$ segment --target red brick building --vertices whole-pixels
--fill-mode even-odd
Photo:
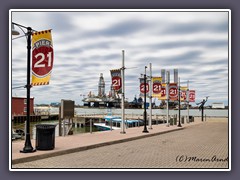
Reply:
[[[27,98],[19,97],[12,97],[12,118],[13,116],[22,115],[26,115],[27,111]],[[34,113],[34,98],[30,98],[30,115],[33,115]]]

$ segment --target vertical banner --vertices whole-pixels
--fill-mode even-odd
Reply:
[[[162,83],[162,77],[152,77],[152,97],[161,97],[161,92],[162,86],[161,81]]]
[[[53,45],[52,41],[51,30],[47,30],[38,32],[32,34],[32,81],[31,85],[33,86],[44,85],[48,85],[50,80],[52,70],[53,66],[53,56],[54,58],[53,49]]]
[[[187,100],[187,87],[180,87],[181,91],[181,100],[182,102],[186,102]]]
[[[189,102],[195,102],[195,90],[189,90]]]
[[[122,84],[121,73],[121,69],[113,69],[115,70],[110,70],[111,75],[112,79],[112,85],[114,90],[118,93],[122,93]]]
[[[178,88],[177,83],[170,83],[169,86],[169,100],[175,101],[178,100]]]
[[[145,89],[144,78],[139,78],[140,82],[140,95],[138,96],[143,97],[144,97]],[[149,84],[147,80],[146,83],[146,96],[149,97]]]
[[[166,92],[166,83],[162,83],[164,84],[160,84],[162,85],[161,88],[161,96],[157,98],[160,100],[166,100],[167,99]]]

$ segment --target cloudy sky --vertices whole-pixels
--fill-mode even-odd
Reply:
[[[122,64],[122,50],[125,50],[125,64],[126,68],[125,75],[126,97],[131,102],[136,94],[137,98],[139,94],[139,75],[144,73],[144,67],[152,63],[153,76],[160,76],[161,69],[171,70],[171,81],[173,81],[173,68],[178,69],[181,80],[181,85],[186,86],[187,80],[191,81],[189,85],[190,89],[196,90],[196,102],[200,101],[207,96],[209,96],[209,103],[216,102],[223,102],[228,105],[228,74],[230,70],[228,67],[230,61],[228,58],[228,37],[229,15],[227,11],[210,12],[202,11],[192,11],[164,12],[160,10],[155,11],[119,12],[114,11],[108,12],[102,12],[92,11],[84,12],[80,10],[72,11],[61,11],[42,12],[34,10],[30,12],[22,12],[12,11],[10,21],[26,26],[29,26],[38,31],[52,29],[52,33],[54,52],[54,64],[50,84],[46,86],[34,86],[31,90],[31,97],[35,97],[35,103],[44,103],[59,102],[63,99],[70,99],[75,101],[75,104],[82,104],[82,96],[79,94],[87,95],[90,91],[97,95],[98,82],[100,73],[103,73],[106,85],[106,92],[109,91],[111,82],[110,69],[120,68]],[[14,39],[18,36],[12,36],[12,72],[12,96],[26,96],[26,88],[15,88],[26,84],[26,69],[27,65],[26,58],[26,37]],[[14,28],[20,32],[20,36],[24,33],[17,27]],[[160,101],[156,101],[158,106]]]

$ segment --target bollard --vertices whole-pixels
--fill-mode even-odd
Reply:
[[[92,135],[92,119],[90,119],[90,132]]]
[[[173,125],[173,119],[175,118],[171,117],[170,118],[170,125]]]
[[[181,119],[181,123],[184,124],[184,116],[182,116]]]
[[[177,114],[174,118],[174,125],[177,125]]]
[[[112,119],[111,117],[110,124],[110,128],[112,132]]]

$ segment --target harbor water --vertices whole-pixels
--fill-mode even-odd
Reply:
[[[78,115],[98,114],[103,114],[103,115],[107,114],[118,115],[118,116],[121,115],[121,109],[113,109],[115,108],[110,109],[104,108],[106,109],[92,108],[75,108],[75,114]],[[205,109],[204,111],[204,115],[212,117],[228,117],[228,109]],[[125,109],[125,114],[132,115],[142,115],[144,110],[142,109]],[[165,115],[167,114],[167,110],[165,109],[152,109],[152,115]],[[201,116],[201,111],[198,110],[200,109],[189,109],[189,115],[192,116]],[[50,110],[50,113],[57,114],[59,113],[59,108],[54,108],[52,107],[48,110]],[[173,115],[178,114],[178,110],[169,110],[169,115]],[[181,114],[182,116],[186,116],[188,112],[186,111],[188,110],[181,110]],[[149,109],[147,109],[147,113],[149,114]]]

